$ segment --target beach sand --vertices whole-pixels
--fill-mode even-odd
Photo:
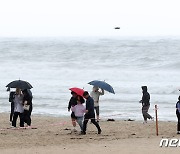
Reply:
[[[107,121],[107,119],[103,119],[99,122],[102,130],[102,134],[98,135],[95,126],[92,124],[88,123],[87,135],[79,135],[79,132],[76,133],[71,131],[72,128],[70,118],[61,118],[42,116],[32,115],[32,128],[22,129],[9,129],[10,125],[8,120],[9,118],[9,114],[0,113],[0,153],[5,154],[43,154],[47,153],[54,154],[62,153],[67,154],[79,154],[83,153],[90,154],[98,154],[100,153],[107,154],[111,153],[116,154],[122,153],[123,154],[153,154],[157,153],[170,154],[168,153],[174,154],[179,153],[179,147],[159,147],[160,141],[162,138],[166,138],[170,139],[175,138],[179,139],[180,136],[176,134],[176,122],[159,122],[159,136],[156,136],[155,122],[150,122],[147,124],[143,124],[142,121],[122,121],[118,120],[114,121]]]

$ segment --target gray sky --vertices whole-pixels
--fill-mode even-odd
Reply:
[[[180,36],[180,0],[0,0],[0,36],[156,36],[173,35]],[[116,25],[122,28],[119,30],[115,30]]]

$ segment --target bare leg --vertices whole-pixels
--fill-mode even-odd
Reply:
[[[76,127],[76,119],[73,119],[72,117],[72,123],[73,127]]]

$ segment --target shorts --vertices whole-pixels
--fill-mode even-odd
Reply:
[[[73,119],[77,119],[73,111],[71,114],[71,118]]]

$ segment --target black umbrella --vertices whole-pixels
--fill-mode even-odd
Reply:
[[[115,94],[114,90],[111,85],[110,85],[104,81],[95,80],[88,83],[88,84],[96,86],[105,90],[111,93]]]
[[[33,88],[31,84],[26,81],[20,80],[16,80],[11,82],[5,87],[12,88],[16,88],[25,89],[29,89]]]

